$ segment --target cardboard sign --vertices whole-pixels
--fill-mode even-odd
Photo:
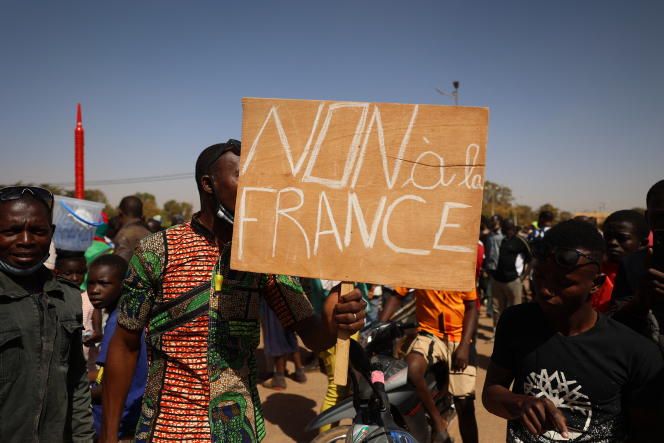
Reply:
[[[477,244],[481,209],[489,109],[445,106],[246,98],[243,102],[243,143],[236,205],[231,268],[239,270],[432,289],[467,290],[474,288]]]

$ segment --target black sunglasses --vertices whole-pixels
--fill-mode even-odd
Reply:
[[[211,166],[224,154],[229,151],[238,156],[242,155],[241,154],[241,141],[234,139],[230,139],[226,142],[218,145],[221,149],[212,157],[206,166],[205,170],[208,171]]]
[[[35,199],[44,203],[51,212],[53,211],[54,198],[52,193],[46,189],[37,187],[27,186],[13,186],[0,189],[0,201],[5,202],[19,199],[23,197],[26,193],[32,195]]]
[[[574,248],[560,247],[551,246],[544,242],[538,242],[540,243],[533,248],[533,255],[538,259],[543,260],[553,256],[555,263],[563,269],[572,270],[578,267],[593,264],[597,265],[601,269],[600,263],[592,257]],[[579,265],[579,261],[582,256],[590,261],[590,262]]]

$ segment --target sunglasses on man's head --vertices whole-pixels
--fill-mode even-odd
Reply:
[[[210,158],[205,169],[209,171],[209,168],[224,154],[229,151],[238,156],[242,155],[241,154],[241,142],[235,139],[230,139],[225,143],[218,145],[222,148],[214,156]]]
[[[574,248],[556,247],[550,245],[544,242],[540,242],[540,244],[533,248],[533,255],[540,260],[544,260],[550,257],[553,257],[555,263],[560,267],[567,270],[572,270],[578,267],[590,264],[594,264],[601,268],[600,263],[592,257]],[[580,257],[584,257],[590,262],[579,265]]]
[[[225,143],[226,147],[224,148],[223,153],[230,151],[237,155],[241,155],[241,142],[238,140],[234,139],[230,139]]]
[[[16,200],[22,198],[26,193],[31,195],[36,199],[44,203],[48,207],[49,211],[53,211],[54,198],[52,193],[46,189],[37,187],[27,186],[12,186],[0,189],[0,200],[1,202]]]

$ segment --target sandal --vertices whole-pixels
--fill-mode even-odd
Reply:
[[[304,368],[298,368],[293,375],[293,378],[296,382],[300,383],[304,383],[307,381],[307,377],[305,373]]]
[[[263,387],[276,390],[282,390],[286,389],[286,380],[284,374],[276,374],[276,372],[272,378],[262,383]]]

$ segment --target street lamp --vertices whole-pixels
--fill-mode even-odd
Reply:
[[[459,94],[458,90],[459,86],[459,81],[454,81],[453,84],[454,89],[452,93],[450,94],[449,94],[442,90],[438,88],[435,88],[435,91],[442,95],[446,96],[451,97],[454,99],[455,106],[458,106],[458,102]]]

